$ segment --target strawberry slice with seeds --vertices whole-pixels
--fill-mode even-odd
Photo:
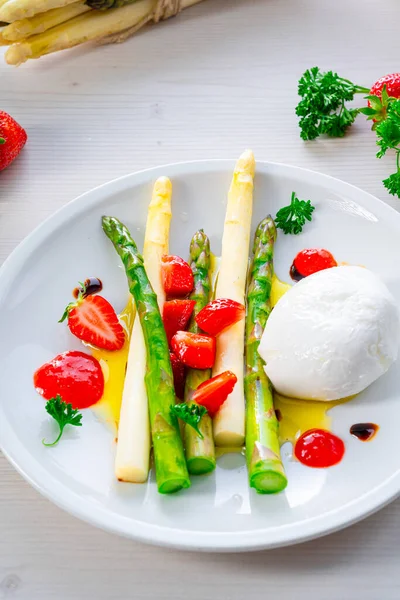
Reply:
[[[207,304],[196,316],[196,323],[201,329],[210,335],[215,336],[245,317],[245,308],[243,304],[227,298],[219,298]]]
[[[163,321],[169,345],[171,344],[172,337],[177,333],[177,331],[185,330],[190,318],[196,303],[194,300],[172,300],[164,303],[163,310]]]
[[[236,375],[230,371],[226,371],[200,384],[194,392],[192,399],[196,403],[205,407],[212,419],[214,417],[228,397],[232,392],[237,381]]]
[[[182,331],[178,331],[172,339],[171,343],[172,349],[175,354],[185,366],[197,369],[203,369],[212,368],[215,362],[216,344],[215,338],[205,335]]]
[[[111,351],[120,350],[124,344],[125,338],[125,332],[112,305],[103,297],[98,295],[85,295],[85,290],[82,290],[78,297],[77,301],[69,304],[59,322],[68,319],[68,326],[72,334],[81,340],[96,347]]]
[[[189,264],[180,257],[175,255],[164,255],[161,260],[161,273],[164,290],[167,296],[178,297],[186,296],[192,291],[194,284],[193,274]]]

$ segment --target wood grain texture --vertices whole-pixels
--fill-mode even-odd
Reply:
[[[174,161],[214,157],[236,157],[246,146],[254,149],[257,158],[289,163],[325,172],[359,186],[395,206],[399,203],[385,193],[380,181],[392,169],[391,159],[375,160],[375,142],[367,124],[361,120],[346,139],[301,143],[294,111],[298,76],[310,65],[333,68],[361,85],[368,85],[383,74],[398,70],[398,25],[400,6],[397,0],[209,0],[169,21],[142,32],[123,45],[99,48],[90,46],[31,62],[18,69],[0,65],[0,106],[14,115],[28,130],[29,143],[18,161],[0,175],[0,261],[4,260],[16,245],[45,218],[74,197],[113,178],[141,168]],[[398,543],[400,536],[400,504],[399,500],[369,519],[344,531],[300,546],[248,555],[211,555],[168,551],[137,544],[102,532],[74,519],[40,496],[0,457],[0,599],[37,600],[112,600],[169,598],[179,600],[280,598],[284,600],[349,600],[358,596],[366,600],[398,600],[400,594]]]

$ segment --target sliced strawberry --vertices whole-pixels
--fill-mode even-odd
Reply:
[[[175,394],[179,399],[183,400],[184,396],[185,382],[185,366],[173,352],[170,352],[170,357],[173,374],[174,380]]]
[[[213,418],[234,388],[237,381],[236,375],[230,371],[226,371],[200,384],[195,391],[192,398],[194,402],[207,408],[209,415]]]
[[[163,310],[163,318],[164,326],[169,344],[171,344],[172,337],[180,330],[185,330],[190,318],[196,303],[194,300],[172,300],[164,303]]]
[[[80,351],[70,351],[58,355],[53,359],[39,368],[34,375],[34,385],[37,392],[47,399],[55,397],[59,394],[66,403],[70,403],[74,409],[86,408],[96,403],[102,397],[104,388],[104,376],[99,362],[93,357]]]
[[[188,295],[192,291],[194,284],[193,273],[188,263],[178,256],[172,255],[164,255],[161,260],[161,268],[162,280],[165,293],[169,296],[176,296],[180,297]]]
[[[97,295],[95,296],[91,295],[87,296],[80,294],[76,302],[68,305],[60,322],[68,317],[68,326],[72,334],[87,343],[100,348],[112,351],[121,349],[125,340],[125,333],[116,313],[110,303],[104,297]]]
[[[219,298],[209,303],[200,311],[196,317],[196,323],[202,330],[211,335],[216,336],[224,330],[242,319],[245,315],[245,308],[243,304],[226,298]]]
[[[214,365],[215,359],[216,345],[215,338],[205,335],[179,331],[174,336],[171,343],[173,351],[184,364],[189,367],[199,369],[205,369],[210,368]]]

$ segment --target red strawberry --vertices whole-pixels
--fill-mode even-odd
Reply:
[[[163,318],[164,326],[169,344],[171,344],[172,337],[180,330],[185,330],[190,318],[196,303],[194,300],[172,300],[164,303],[163,310]]]
[[[196,322],[199,327],[208,334],[216,336],[224,330],[242,319],[245,315],[245,309],[244,305],[232,300],[224,298],[219,298],[209,303],[200,311],[196,317]]]
[[[290,272],[291,277],[296,281],[322,270],[335,267],[337,266],[337,262],[331,253],[324,249],[310,248],[312,249],[305,249],[299,252],[296,256],[291,267]]]
[[[373,120],[374,123],[379,122],[385,119],[387,114],[387,108],[391,98],[400,98],[400,73],[394,73],[382,77],[374,83],[370,90],[370,94],[368,97],[368,107],[373,110],[369,110],[368,118]]]
[[[5,111],[0,111],[0,170],[5,169],[19,154],[27,140],[27,135],[24,129],[9,115]]]
[[[70,351],[58,355],[50,361],[41,366],[34,374],[34,384],[36,391],[46,399],[54,398],[59,394],[66,403],[70,403],[74,409],[86,408],[94,404],[102,397],[104,389],[104,376],[99,362],[93,357],[80,351]]]
[[[164,255],[161,260],[161,268],[162,280],[165,293],[169,296],[176,296],[180,297],[188,295],[192,291],[194,284],[194,280],[192,271],[188,263],[178,256],[172,255]]]
[[[376,81],[373,85],[370,90],[370,94],[381,97],[383,88],[385,86],[389,96],[397,98],[400,98],[400,73],[394,73],[382,77]]]
[[[232,391],[237,381],[236,375],[230,371],[226,371],[200,384],[195,391],[192,398],[194,402],[207,408],[209,415],[213,418]]]
[[[215,338],[205,335],[179,331],[175,335],[172,339],[171,345],[174,352],[185,366],[197,369],[205,369],[213,367],[215,361],[216,345]]]
[[[184,365],[174,353],[170,351],[170,357],[173,374],[175,391],[176,396],[183,401],[184,396],[185,382],[185,369]]]
[[[97,347],[111,351],[122,349],[125,339],[125,333],[111,304],[104,297],[97,295],[92,295],[86,296],[84,291],[78,295],[77,301],[68,305],[59,323],[68,318],[68,326],[72,334],[85,342]]]

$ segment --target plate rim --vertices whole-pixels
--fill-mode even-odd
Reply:
[[[93,503],[74,492],[64,484],[48,477],[46,469],[31,458],[24,445],[20,443],[11,427],[7,431],[5,414],[0,403],[0,447],[4,455],[21,476],[45,497],[70,514],[103,530],[146,543],[186,550],[226,552],[252,551],[291,545],[326,535],[344,528],[367,517],[400,496],[400,470],[395,472],[378,486],[355,499],[322,515],[276,527],[230,532],[203,532],[177,529],[138,521],[132,518],[110,513],[101,506],[94,507]],[[78,216],[111,195],[129,189],[131,180],[133,186],[141,182],[136,179],[159,176],[161,171],[178,172],[174,174],[182,177],[191,166],[196,172],[212,167],[233,167],[237,159],[215,159],[192,160],[166,164],[139,170],[108,181],[85,192],[58,209],[50,215],[21,241],[4,262],[0,269],[0,303],[2,293],[23,259],[49,235],[71,218]],[[306,181],[311,177],[316,184],[345,192],[350,190],[358,195],[362,206],[400,220],[400,214],[391,206],[369,193],[340,179],[309,169],[282,163],[257,160],[257,168],[265,173],[270,169],[296,174]]]

